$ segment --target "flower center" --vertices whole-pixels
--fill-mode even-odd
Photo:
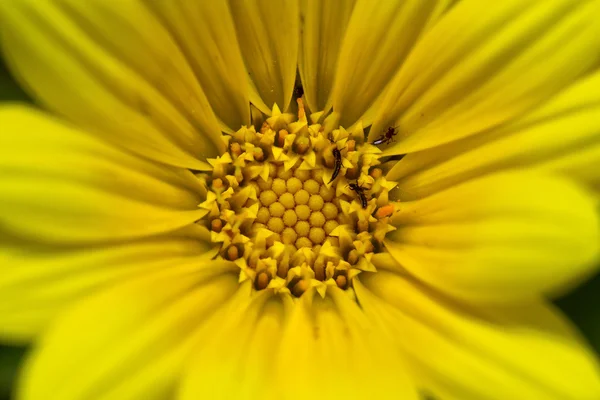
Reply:
[[[380,251],[385,234],[393,229],[387,222],[397,206],[388,202],[388,193],[396,184],[385,180],[379,165],[379,148],[365,142],[362,127],[356,127],[350,132],[341,127],[333,128],[337,122],[333,115],[320,124],[314,114],[314,123],[308,124],[301,99],[298,99],[299,116],[281,113],[275,106],[272,116],[265,121],[258,133],[253,126],[243,128],[227,138],[228,151],[216,159],[208,159],[214,171],[199,176],[207,189],[207,199],[199,206],[207,212],[201,221],[211,232],[211,240],[218,245],[218,256],[236,263],[240,268],[240,281],[251,279],[256,290],[272,289],[290,292],[299,298],[309,287],[315,287],[323,295],[330,284],[346,290],[351,287],[353,278],[362,271],[376,271],[370,260],[375,252]]]

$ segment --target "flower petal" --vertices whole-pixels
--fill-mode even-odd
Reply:
[[[306,0],[301,3],[302,20],[298,67],[306,101],[310,110],[314,112],[321,111],[331,107],[332,102],[331,97],[335,75],[332,71],[336,71],[337,67],[339,54],[348,23],[356,0],[345,0],[333,2],[314,0]]]
[[[250,113],[246,71],[238,44],[230,11],[225,1],[203,1],[176,0],[172,1],[147,1],[148,7],[153,9],[171,33],[187,58],[211,105],[225,126],[236,132],[242,125],[248,125],[250,121]]]
[[[1,35],[3,50],[17,77],[50,109],[66,116],[86,129],[140,154],[173,165],[203,170],[207,165],[198,158],[220,154],[224,145],[220,137],[220,128],[202,88],[199,84],[183,53],[165,28],[140,1],[107,2],[95,0],[82,3],[76,0],[66,0],[59,3],[45,0],[7,0],[0,5]]]
[[[560,173],[595,186],[600,186],[600,141],[600,70],[573,85],[533,112],[513,122],[495,129],[425,151],[408,154],[391,169],[387,178],[398,182],[402,200],[422,197],[469,179],[503,169],[530,167],[540,171]]]
[[[160,237],[141,241],[107,246],[78,248],[47,246],[24,242],[11,243],[4,239],[0,250],[0,338],[5,341],[24,343],[35,339],[62,310],[76,301],[112,283],[186,263],[205,261],[199,257],[208,250],[209,245],[200,241],[186,238],[170,238]]]
[[[374,103],[402,64],[421,35],[431,27],[454,1],[450,0],[420,1],[390,0],[379,2],[367,0],[357,0],[344,37],[339,57],[332,96],[334,110],[340,113],[342,125],[349,126],[356,122],[362,117],[364,125],[370,125],[373,116],[365,118],[364,114]]]
[[[600,398],[600,370],[595,356],[567,321],[554,309],[543,301],[535,300],[509,306],[480,306],[457,303],[427,289],[415,282],[390,272],[382,271],[369,276],[361,275],[363,285],[357,282],[355,286],[360,303],[367,315],[376,316],[397,338],[396,345],[411,361],[411,369],[419,382],[442,399],[503,400],[507,399],[584,400]]]
[[[592,273],[600,252],[600,227],[594,199],[567,180],[535,174],[518,172],[492,175],[457,186],[418,201],[401,203],[402,207],[392,222],[398,229],[387,236],[386,247],[402,268],[419,279],[453,296],[484,301],[512,301],[544,293],[553,294],[575,284]]]
[[[45,241],[71,243],[88,243],[92,241],[111,241],[139,237],[176,230],[199,219],[202,212],[197,206],[202,200],[203,189],[190,171],[153,163],[115,148],[85,133],[77,131],[27,107],[0,107],[0,120],[5,133],[0,138],[0,225],[6,231]]]
[[[229,0],[231,10],[244,60],[253,85],[268,108],[267,113],[275,102],[281,110],[286,110],[290,103],[296,77],[299,41],[299,7],[298,0],[282,0],[274,2],[269,0]]]
[[[334,287],[327,291],[333,297],[322,299],[316,295],[313,301],[305,294],[297,304],[284,333],[278,355],[276,378],[286,390],[281,398],[290,399],[364,399],[368,398],[381,399],[419,399],[416,389],[408,378],[409,370],[403,360],[396,354],[390,354],[392,339],[385,335],[385,331],[372,329],[372,324],[364,315],[358,305],[343,292]]]
[[[305,295],[295,304],[290,297],[275,298],[263,292],[251,301],[242,298],[232,304],[231,308],[215,316],[205,327],[206,338],[199,347],[189,372],[186,376],[180,398],[186,400],[203,398],[220,399],[282,399],[289,400],[313,398],[319,399],[334,398],[359,399],[370,397],[381,399],[418,399],[415,389],[407,379],[407,371],[399,357],[390,357],[382,335],[369,329],[369,323],[355,303],[339,290],[331,289],[333,299],[313,298],[311,293]]]
[[[536,0],[525,3],[519,0],[509,0],[490,4],[476,0],[465,0],[456,5],[417,45],[393,80],[381,104],[370,134],[372,140],[390,125],[397,128],[399,142],[386,150],[385,154],[402,154],[429,148],[477,133],[514,119],[542,103],[596,66],[600,57],[600,25],[596,23],[600,12],[600,4],[596,1],[549,0]]]
[[[107,289],[82,301],[64,313],[36,346],[21,377],[18,394],[22,400],[68,400],[117,398],[121,400],[170,398],[184,362],[197,342],[196,333],[202,325],[238,288],[235,266],[230,263],[206,260],[202,263],[166,269]]]
[[[268,292],[262,292],[251,299],[249,291],[241,288],[236,297],[207,323],[203,329],[203,337],[193,355],[192,361],[186,372],[178,398],[183,400],[210,399],[267,399],[284,398],[274,396],[278,389],[277,380],[273,379],[273,374],[277,368],[273,363],[281,337],[286,315],[286,309],[293,307],[291,297],[285,302]]]

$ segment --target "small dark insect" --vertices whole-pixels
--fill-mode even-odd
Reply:
[[[335,180],[339,173],[342,165],[341,153],[339,149],[338,150],[336,146],[332,151],[335,158],[335,162],[334,169],[332,176],[328,184],[332,183]]]
[[[388,144],[396,140],[394,138],[397,134],[393,127],[389,127],[381,136],[372,143],[373,145]]]
[[[333,149],[332,153],[335,159],[334,170],[331,178],[328,184],[332,183],[335,180],[339,173],[342,165],[341,153],[337,146]],[[332,139],[331,134],[329,137],[330,142],[335,143]]]
[[[365,208],[367,207],[367,201],[366,194],[363,192],[367,189],[357,184],[359,183],[351,183],[347,186],[359,196],[361,203],[362,207]]]

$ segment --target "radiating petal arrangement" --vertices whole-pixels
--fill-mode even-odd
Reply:
[[[0,104],[0,341],[32,345],[14,391],[18,400],[156,399],[417,399],[505,400],[509,399],[588,400],[600,398],[600,371],[597,356],[550,301],[595,274],[600,257],[600,224],[597,205],[600,180],[600,0],[508,0],[491,4],[482,0],[388,1],[351,0],[151,1],[6,0],[0,3],[0,49],[12,73],[37,105]]]

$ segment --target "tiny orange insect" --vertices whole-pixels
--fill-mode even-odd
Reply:
[[[394,211],[394,207],[392,204],[388,204],[378,209],[375,215],[376,218],[382,218],[387,217],[392,215]]]

